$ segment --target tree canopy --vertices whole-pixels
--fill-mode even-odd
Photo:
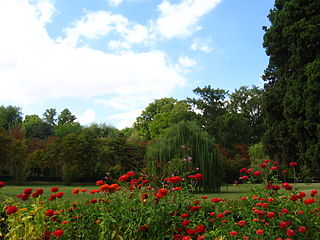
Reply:
[[[319,173],[320,139],[320,38],[319,30],[320,16],[320,2],[312,0],[276,0],[275,4],[268,17],[271,23],[271,27],[264,27],[265,31],[264,40],[263,44],[269,57],[269,63],[264,73],[263,78],[265,82],[265,89],[263,105],[265,116],[265,122],[266,132],[264,136],[264,141],[268,154],[273,158],[286,163],[293,160],[297,160]]]

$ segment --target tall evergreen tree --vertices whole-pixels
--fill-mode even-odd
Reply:
[[[270,156],[285,163],[292,161],[298,161],[319,173],[320,147],[320,29],[320,1],[310,0],[276,0],[275,4],[268,17],[271,23],[270,27],[265,27],[264,46],[269,57],[269,64],[263,76],[265,83],[264,104],[266,132],[264,138],[264,143]]]

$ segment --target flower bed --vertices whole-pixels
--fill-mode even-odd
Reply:
[[[320,208],[319,199],[315,190],[307,193],[296,191],[291,184],[285,182],[279,183],[275,178],[278,170],[272,162],[266,161],[261,165],[261,169],[257,171],[246,169],[241,170],[245,175],[240,178],[245,181],[250,181],[258,179],[263,182],[259,188],[253,189],[251,193],[236,201],[230,201],[218,198],[209,198],[205,196],[197,199],[193,193],[198,181],[202,181],[206,177],[199,173],[185,177],[179,176],[173,176],[163,179],[160,187],[151,186],[148,179],[131,172],[120,177],[117,183],[107,184],[101,180],[96,183],[98,189],[89,191],[85,189],[74,189],[72,194],[79,195],[79,201],[71,202],[63,200],[63,194],[57,187],[51,189],[52,193],[49,198],[44,199],[42,189],[35,189],[27,188],[18,196],[18,200],[8,199],[1,203],[2,211],[0,222],[1,237],[5,239],[91,239],[128,239],[132,240],[155,239],[172,239],[177,240],[198,239],[275,239],[279,240],[300,239],[320,239]],[[80,200],[83,194],[93,195],[90,200]],[[0,182],[0,187],[4,187],[4,183]]]

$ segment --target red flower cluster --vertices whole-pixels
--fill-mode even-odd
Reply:
[[[5,208],[6,210],[6,214],[9,215],[16,212],[17,211],[17,207],[12,205],[10,205]]]
[[[200,181],[204,179],[204,178],[203,174],[200,173],[198,174],[188,176],[189,178],[194,179],[198,181]]]
[[[182,177],[178,176],[174,176],[169,178],[163,179],[169,183],[177,183],[181,181],[182,181]]]

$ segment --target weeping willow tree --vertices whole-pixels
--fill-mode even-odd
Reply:
[[[197,168],[204,175],[204,179],[201,183],[201,189],[205,192],[219,192],[222,182],[223,172],[220,160],[219,153],[214,140],[209,134],[201,129],[195,122],[187,121],[183,121],[171,126],[162,137],[153,142],[148,145],[146,155],[147,164],[149,172],[150,173],[156,176],[166,177],[171,176],[168,174],[191,174],[196,173]]]

